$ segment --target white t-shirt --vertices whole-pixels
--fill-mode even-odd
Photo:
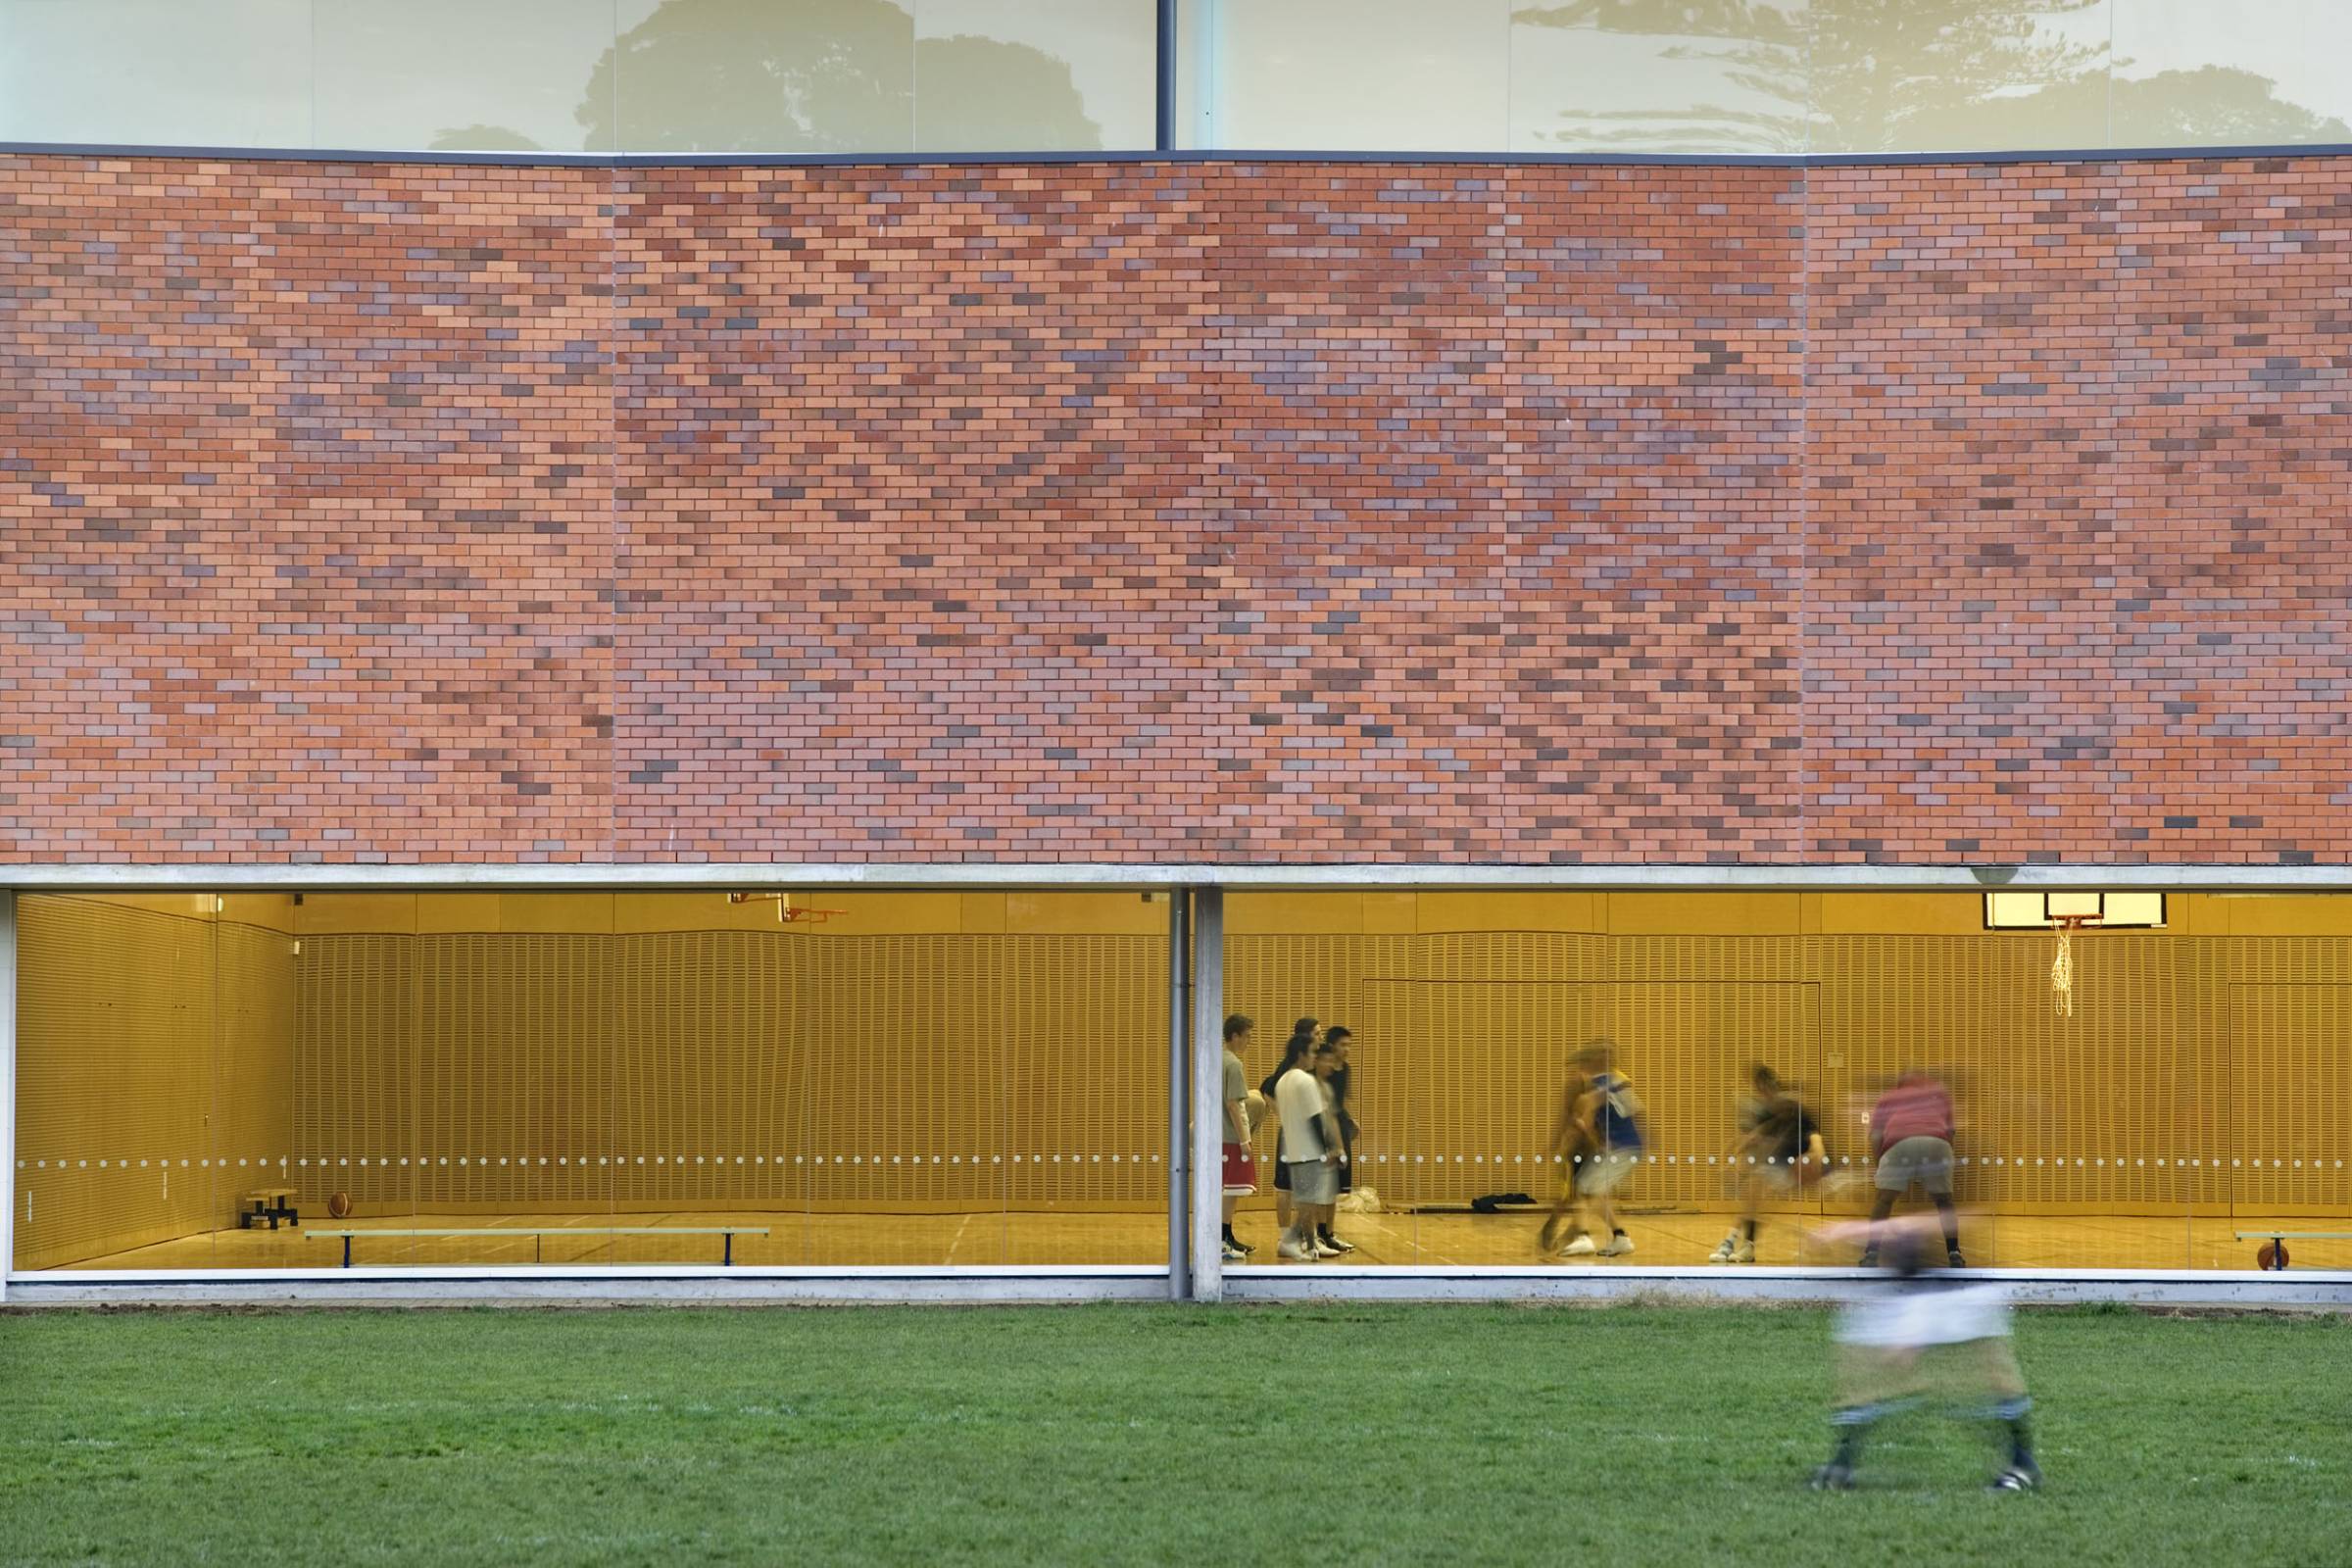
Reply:
[[[1305,1067],[1293,1067],[1277,1083],[1277,1108],[1283,1125],[1282,1158],[1289,1163],[1319,1162],[1325,1153],[1325,1144],[1318,1118],[1328,1105],[1322,1083]]]

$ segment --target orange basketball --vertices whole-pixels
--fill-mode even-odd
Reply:
[[[2288,1252],[2281,1241],[2263,1243],[2257,1253],[2259,1267],[2265,1271],[2284,1270],[2288,1263]]]
[[[338,1219],[347,1217],[351,1209],[351,1200],[347,1193],[335,1192],[328,1198],[327,1206],[330,1217]]]

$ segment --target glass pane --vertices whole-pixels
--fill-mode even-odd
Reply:
[[[992,978],[1004,1048],[1001,1069],[1007,1142],[1015,1159],[1006,1176],[1004,1261],[1018,1264],[1164,1263],[1167,1257],[1168,1081],[1166,899],[1130,893],[1039,893],[1006,898],[1004,935],[987,938],[980,959]]]
[[[1811,0],[1811,152],[1822,154],[2095,147],[2106,144],[2109,19],[2103,0]]]
[[[1013,1158],[1004,1128],[1004,1036],[988,1004],[989,963],[1001,937],[964,938],[954,899],[928,909],[862,898],[837,901],[853,912],[793,940],[800,954],[796,1025],[808,1056],[805,1108],[810,1166],[810,1262],[854,1266],[991,1265],[1005,1260],[1004,1194]]]
[[[713,893],[617,895],[610,956],[614,974],[613,1063],[607,1147],[612,1161],[612,1234],[601,1242],[600,1259],[625,1263],[794,1265],[804,1260],[808,1171],[804,1144],[807,1038],[803,952],[799,932],[777,918],[776,903],[737,904]]]
[[[473,0],[408,0],[390,7],[368,0],[318,0],[316,12],[317,146],[343,149],[495,151],[610,151],[612,114],[586,110],[591,78],[613,42],[612,10],[568,0],[505,0],[487,8]]]
[[[1236,149],[1478,151],[1504,148],[1509,131],[1510,0],[1221,0],[1204,45],[1212,98],[1205,144]]]
[[[1154,143],[1156,9],[1151,0],[917,0],[914,89],[915,146],[926,151],[1149,149]]]
[[[170,897],[24,897],[19,900],[18,1114],[14,1266],[20,1269],[204,1268],[212,1265],[220,1233],[234,1226],[239,1199],[219,1152],[238,1140],[216,1135],[218,1028],[212,900],[182,895]],[[258,1127],[248,1160],[267,1157]]]
[[[1605,0],[1595,4],[1521,4],[1511,16],[1510,150],[1523,152],[1800,153],[1805,149],[1807,90],[1804,0],[1697,7],[1685,0]]]
[[[592,143],[630,153],[838,153],[908,151],[912,144],[913,24],[908,0],[625,0],[617,8],[619,39],[592,76],[581,107]]]
[[[2199,1223],[2192,1261],[2197,1266],[2343,1269],[2352,1266],[2352,1136],[2340,1111],[2352,1090],[2352,983],[2295,983],[2292,959],[2303,943],[2271,939],[2265,946],[2278,951],[2269,963],[2246,965],[2230,997],[2230,1029],[2235,1052],[2230,1107],[2229,1221],[2212,1216]]]
[[[295,911],[298,1018],[292,1116],[298,1180],[310,1204],[305,1226],[316,1266],[339,1265],[347,1252],[356,1265],[408,1262],[414,1238],[360,1239],[327,1234],[339,1230],[413,1228],[414,1196],[398,1161],[416,1148],[418,1111],[414,1063],[415,1038],[421,998],[415,896],[311,894]]]
[[[234,894],[198,902],[216,905],[211,926],[216,1016],[210,1148],[228,1203],[209,1266],[302,1267],[324,1261],[302,1240],[301,1221],[318,1212],[316,1198],[296,1167],[293,1120],[299,993],[293,900],[287,895]]]
[[[2352,1243],[2323,1234],[2352,1218],[2352,1134],[2327,1112],[2352,1082],[2352,899],[2173,895],[2165,927],[2077,935],[2069,1013],[2055,1006],[2049,931],[1986,932],[1979,895],[1387,894],[1233,896],[1227,995],[1261,1024],[1243,1054],[1252,1085],[1273,1073],[1294,1015],[1312,1007],[1320,1030],[1350,1021],[1358,1186],[1369,1176],[1382,1207],[1336,1217],[1356,1265],[1607,1267],[1618,1258],[1669,1265],[1852,1267],[1876,1213],[1915,1227],[1938,1263],[1948,1242],[1975,1267],[2253,1269],[2274,1237],[2295,1267],[2352,1264]],[[1580,1050],[1605,1040],[1632,1101],[1641,1156],[1617,1169]],[[1303,1266],[1279,1254],[1274,1194],[1241,1200],[1235,1226],[1257,1265]],[[1263,1171],[1282,1143],[1276,1111],[1255,1138]],[[1565,1144],[1568,1191],[1550,1179],[1546,1156]]]
[[[2352,142],[2352,87],[2340,66],[2352,48],[2352,12],[2336,0],[2258,0],[2221,8],[2202,0],[2116,0],[2112,144],[2123,147]]]
[[[0,0],[0,139],[97,143],[292,148],[312,145],[311,17],[309,0]]]

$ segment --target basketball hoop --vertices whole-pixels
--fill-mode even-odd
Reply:
[[[771,900],[776,902],[779,924],[806,923],[823,923],[832,916],[846,914],[846,910],[793,905],[791,893],[784,891],[760,892],[728,892],[726,899],[731,906]]]
[[[2050,916],[2056,943],[2050,974],[2054,1010],[2058,1016],[2071,1017],[2074,1013],[2074,986],[2075,972],[2071,941],[2078,931],[2100,924],[2100,916],[2095,914],[2058,914]]]

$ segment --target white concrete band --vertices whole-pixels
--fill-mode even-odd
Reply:
[[[1483,890],[1964,891],[2066,889],[2277,892],[2352,891],[2352,865],[1757,865],[1653,864],[1496,865],[1443,863],[1344,863],[1305,865],[1217,862],[1132,864],[1041,861],[855,862],[393,864],[359,863],[0,864],[0,889],[109,891],[386,891],[459,889],[583,889],[672,890],[859,886],[877,889],[1171,888],[1197,886],[1238,890]]]
[[[654,1267],[537,1271],[376,1267],[362,1271],[202,1271],[136,1273],[64,1271],[17,1276],[12,1287],[10,1307],[130,1304],[271,1304],[300,1305],[503,1302],[621,1303],[634,1302],[812,1304],[877,1303],[1019,1304],[1111,1300],[1161,1301],[1167,1298],[1166,1270],[1149,1266],[1093,1268],[854,1269],[804,1271],[738,1267],[727,1270]]]
[[[1535,1301],[1624,1302],[1839,1304],[1886,1278],[1876,1271],[1763,1267],[1723,1268],[1503,1267],[1416,1270],[1407,1268],[1334,1268],[1327,1265],[1291,1268],[1250,1266],[1226,1273],[1224,1298],[1236,1301]],[[2107,1302],[2146,1305],[2338,1310],[2352,1308],[2352,1271],[2022,1270],[1975,1269],[1966,1278],[2001,1283],[2021,1305]]]
[[[1103,1300],[1166,1300],[1165,1272],[1157,1267],[770,1269],[707,1269],[648,1266],[535,1272],[494,1268],[264,1271],[54,1272],[16,1275],[11,1281],[10,1307],[123,1304],[352,1304],[506,1302],[859,1303],[1016,1304]],[[1558,1268],[1400,1269],[1248,1266],[1220,1274],[1222,1298],[1235,1301],[1524,1301],[1824,1305],[1840,1303],[1880,1276],[1850,1269]],[[1972,1270],[1969,1277],[2001,1282],[2018,1303],[2030,1306],[2098,1302],[2241,1309],[2334,1310],[2352,1309],[2352,1270],[2277,1273],[2134,1270]]]

